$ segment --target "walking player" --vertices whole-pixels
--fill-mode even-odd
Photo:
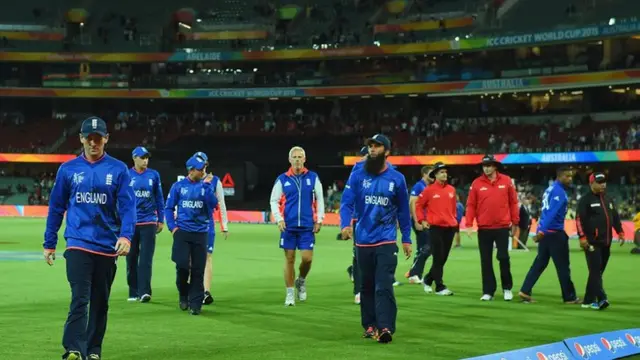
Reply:
[[[590,190],[580,198],[578,203],[576,223],[581,246],[585,252],[589,272],[587,285],[582,307],[603,310],[610,306],[607,295],[604,291],[602,277],[608,263],[613,235],[612,228],[616,230],[622,246],[625,238],[619,216],[615,206],[609,197],[605,195],[606,185],[606,178],[604,174],[598,172],[591,175],[589,179]]]
[[[454,293],[444,285],[443,278],[444,268],[450,252],[458,224],[456,217],[456,191],[454,187],[447,183],[448,175],[446,164],[438,161],[429,175],[436,180],[420,194],[416,204],[416,211],[417,219],[424,229],[428,229],[433,253],[433,262],[430,270],[423,280],[425,293],[433,293],[432,284],[434,281],[436,285],[435,294],[443,296],[450,296]]]
[[[203,159],[197,156],[192,156],[186,163],[188,173],[187,177],[173,184],[168,195],[165,210],[167,225],[173,236],[172,259],[176,264],[176,283],[179,294],[179,305],[181,310],[189,309],[192,315],[200,315],[204,297],[204,273],[206,264],[207,248],[207,237],[213,211],[218,203],[214,189],[211,183],[212,176],[209,175],[202,181],[206,171],[206,165]]]
[[[100,118],[92,117],[85,120],[81,126],[80,140],[83,146],[82,155],[61,165],[58,171],[50,199],[44,242],[44,258],[49,265],[53,265],[59,231],[66,211],[66,226],[64,234],[67,244],[64,256],[66,260],[66,275],[71,288],[71,302],[62,341],[65,352],[62,359],[73,360],[100,360],[102,345],[107,326],[108,303],[112,284],[115,278],[117,257],[125,255],[129,252],[136,222],[136,204],[127,166],[122,162],[106,154],[104,149],[109,139],[106,123]]]
[[[403,250],[408,259],[411,255],[411,223],[407,189],[404,176],[386,163],[386,159],[390,151],[390,141],[386,136],[378,134],[368,140],[369,154],[362,168],[352,173],[344,190],[340,211],[340,223],[343,239],[354,238],[356,243],[356,254],[361,280],[360,295],[361,323],[365,331],[363,336],[367,338],[376,338],[381,343],[392,342],[392,335],[396,329],[397,308],[393,288],[394,276],[397,265],[397,226],[399,225],[402,236]],[[355,235],[352,225],[354,211],[358,218],[355,224]]]
[[[295,281],[295,286],[299,300],[304,302],[307,298],[306,285],[306,278],[310,270],[312,261],[315,241],[315,234],[319,232],[324,216],[324,198],[322,185],[317,174],[305,168],[306,156],[303,148],[295,146],[289,152],[290,169],[277,178],[271,193],[270,206],[280,232],[280,248],[284,249],[285,259],[284,275],[286,288],[285,306],[295,306],[294,283],[296,250],[300,250],[302,257],[299,269],[299,276]],[[284,197],[284,203],[282,213],[280,209],[280,203]]]
[[[513,228],[513,236],[517,239],[518,234],[519,212],[517,194],[513,182],[509,176],[500,173],[496,170],[500,164],[491,154],[482,158],[483,175],[475,179],[470,187],[465,214],[465,224],[468,230],[472,229],[474,219],[476,219],[478,227],[478,241],[481,260],[482,285],[483,289],[482,301],[489,301],[493,299],[497,287],[492,260],[494,243],[497,249],[497,258],[499,262],[504,300],[509,301],[513,299],[512,289],[513,283],[510,267],[509,248],[510,237],[509,230]]]
[[[535,240],[538,244],[538,253],[526,277],[518,296],[525,302],[533,302],[532,291],[535,284],[546,268],[551,257],[555,265],[561,288],[562,298],[566,304],[578,304],[579,300],[576,295],[575,287],[571,280],[570,267],[569,238],[564,229],[565,219],[568,208],[568,200],[566,189],[571,185],[573,176],[571,168],[561,166],[556,173],[556,181],[543,193],[541,215]]]
[[[411,284],[422,284],[422,277],[426,262],[431,254],[431,243],[428,229],[424,229],[420,223],[416,214],[416,203],[420,194],[435,180],[429,177],[431,170],[430,166],[424,166],[421,170],[422,177],[411,189],[409,200],[410,209],[413,221],[413,228],[416,239],[416,247],[417,249],[411,269],[405,274]]]
[[[137,223],[131,245],[131,249],[126,258],[127,262],[127,281],[129,288],[129,301],[138,301],[145,303],[150,301],[152,292],[151,285],[153,259],[155,248],[156,234],[162,232],[164,220],[164,198],[162,190],[160,175],[157,171],[148,168],[150,154],[145,147],[139,147],[134,148],[132,154],[134,165],[130,170],[131,182],[136,198]]]

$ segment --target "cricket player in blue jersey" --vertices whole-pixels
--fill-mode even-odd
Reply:
[[[367,338],[376,338],[381,343],[392,342],[392,336],[396,329],[397,309],[393,287],[394,276],[397,265],[397,226],[399,225],[402,236],[403,250],[408,259],[411,255],[411,219],[408,193],[405,179],[402,174],[389,166],[385,159],[390,153],[391,142],[386,136],[378,134],[367,140],[369,154],[362,168],[354,172],[350,177],[343,194],[340,211],[340,220],[343,238],[354,238],[356,243],[356,253],[361,279],[361,323],[365,331],[363,336]],[[353,229],[352,222],[354,211],[358,218]]]
[[[137,222],[130,252],[127,256],[127,281],[129,288],[129,294],[128,301],[139,301],[145,303],[150,302],[152,292],[151,285],[153,257],[155,249],[156,234],[162,231],[164,223],[164,199],[159,172],[148,168],[150,154],[146,148],[140,146],[131,151],[134,165],[130,170],[131,182],[136,198]]]
[[[465,211],[465,207],[461,201],[460,196],[457,192],[456,194],[456,220],[458,224],[458,227],[454,236],[454,247],[458,248],[461,247],[460,231],[459,227],[464,216]]]
[[[429,235],[429,231],[423,228],[421,224],[417,220],[415,205],[419,195],[423,192],[426,187],[436,181],[428,176],[432,169],[430,166],[424,166],[421,170],[421,178],[412,188],[410,192],[409,202],[413,223],[413,228],[416,239],[416,243],[417,251],[411,268],[405,275],[411,284],[417,284],[422,285],[422,278],[426,262],[431,254],[431,243]]]
[[[200,315],[204,297],[204,276],[207,253],[207,239],[212,220],[212,214],[218,203],[214,189],[211,183],[212,175],[205,178],[206,170],[206,163],[201,157],[193,156],[185,162],[188,174],[185,178],[178,181],[173,184],[168,195],[165,208],[165,215],[167,226],[173,235],[172,259],[176,264],[176,283],[179,294],[179,306],[181,310],[189,310],[192,315]]]
[[[207,256],[204,279],[204,285],[205,293],[203,303],[205,305],[209,305],[213,303],[214,299],[211,293],[213,271],[212,262],[212,255],[215,243],[215,209],[214,211],[208,232],[207,252]],[[228,217],[223,186],[218,176],[210,174],[210,182],[215,191],[215,195],[218,201],[218,209],[220,212],[220,225],[225,239],[228,237]],[[204,160],[206,166],[208,167],[209,164],[207,155],[203,152],[197,152],[193,155]]]
[[[538,244],[538,253],[526,277],[518,296],[525,302],[533,302],[532,291],[535,284],[546,268],[551,258],[554,263],[560,284],[563,301],[567,304],[579,304],[580,300],[576,297],[576,291],[570,275],[570,265],[569,238],[564,229],[566,215],[568,208],[568,200],[566,189],[572,184],[573,172],[569,167],[560,167],[556,173],[557,177],[555,182],[545,190],[542,200],[542,206],[540,219],[535,240]]]
[[[80,136],[83,149],[83,155],[60,165],[51,193],[44,242],[44,259],[50,266],[54,263],[59,231],[66,211],[66,226],[64,234],[66,245],[64,256],[66,260],[66,275],[71,288],[71,302],[62,341],[65,352],[62,359],[73,360],[99,360],[102,352],[102,345],[107,325],[108,304],[112,285],[115,277],[117,257],[126,255],[130,249],[136,222],[136,201],[126,164],[106,154],[104,149],[109,139],[106,123],[101,118],[91,117],[82,122]]]
[[[306,279],[311,267],[315,242],[315,234],[320,231],[325,211],[323,189],[321,182],[317,174],[305,168],[306,156],[304,149],[296,145],[289,152],[290,169],[277,178],[272,189],[270,200],[270,207],[280,232],[280,248],[284,250],[285,258],[284,277],[286,288],[285,306],[295,306],[295,292],[299,301],[306,301],[307,297],[306,284]],[[300,250],[301,258],[298,277],[294,283],[295,273],[294,269],[296,254],[296,250]]]

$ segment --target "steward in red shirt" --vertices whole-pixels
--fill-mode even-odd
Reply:
[[[456,189],[447,183],[448,173],[446,165],[441,162],[437,162],[428,177],[436,179],[434,183],[429,186],[420,194],[416,203],[416,211],[417,221],[421,223],[424,229],[428,229],[431,241],[433,260],[430,271],[424,278],[424,290],[428,293],[433,292],[432,283],[436,282],[436,295],[449,296],[454,294],[443,284],[443,270],[451,249],[454,236],[458,228],[456,217]]]
[[[481,259],[481,266],[483,293],[481,300],[486,301],[492,300],[497,287],[492,260],[494,243],[496,244],[498,261],[499,261],[504,300],[509,301],[513,299],[512,289],[513,283],[510,267],[509,249],[510,233],[510,228],[513,229],[513,237],[518,238],[519,208],[516,190],[512,180],[509,176],[500,173],[496,170],[501,164],[491,155],[486,155],[482,160],[482,166],[484,174],[474,180],[469,191],[466,209],[465,224],[467,228],[471,229],[475,217],[478,225],[478,240]]]

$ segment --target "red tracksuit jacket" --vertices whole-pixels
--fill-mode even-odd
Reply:
[[[431,226],[450,227],[457,227],[458,225],[456,218],[456,191],[454,187],[446,183],[442,184],[437,181],[429,186],[419,195],[416,204],[416,214],[419,222],[425,221],[425,211],[426,213],[426,220]]]
[[[472,226],[475,217],[479,229],[494,229],[509,228],[510,226],[519,224],[519,209],[516,189],[510,177],[504,174],[496,173],[496,177],[493,182],[484,174],[474,180],[470,189],[466,206],[465,225],[468,227]]]

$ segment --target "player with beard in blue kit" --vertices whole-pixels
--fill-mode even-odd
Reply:
[[[164,220],[164,199],[159,172],[148,168],[150,154],[146,148],[140,146],[131,151],[134,165],[130,170],[131,182],[136,198],[137,220],[134,236],[132,240],[131,249],[127,257],[127,281],[129,288],[129,294],[128,301],[139,301],[145,303],[150,302],[152,292],[151,285],[153,257],[155,250],[156,234],[163,230]]]
[[[165,215],[167,226],[173,235],[172,259],[176,264],[176,283],[179,294],[179,305],[181,310],[189,309],[192,315],[200,315],[204,297],[204,276],[207,254],[207,237],[212,219],[211,215],[218,203],[214,189],[211,183],[212,175],[205,178],[206,164],[202,157],[194,156],[185,162],[189,175],[173,184],[167,198],[165,209]]]
[[[367,140],[369,154],[363,167],[352,174],[344,190],[340,211],[340,220],[343,238],[354,238],[356,243],[356,255],[360,272],[361,288],[360,295],[361,323],[365,331],[363,336],[367,338],[376,338],[379,343],[387,343],[392,341],[392,336],[396,329],[397,309],[393,287],[394,276],[397,265],[397,226],[399,225],[402,236],[403,250],[408,260],[411,255],[411,222],[408,191],[404,175],[387,165],[386,159],[390,151],[391,141],[384,135],[378,134]],[[358,218],[355,224],[355,232],[352,227],[354,211]]]
[[[106,154],[104,149],[109,139],[106,123],[100,118],[90,117],[81,124],[80,141],[83,146],[83,155],[60,165],[51,194],[43,246],[45,262],[53,266],[58,238],[58,232],[66,215],[65,237],[67,246],[64,255],[66,262],[66,275],[71,288],[71,302],[62,341],[65,352],[62,359],[73,360],[100,360],[103,340],[106,332],[110,291],[115,278],[117,257],[126,255],[129,251],[136,221],[136,202],[126,164]]]

